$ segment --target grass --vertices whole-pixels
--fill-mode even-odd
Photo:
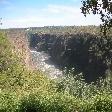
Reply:
[[[20,62],[18,58],[15,54],[12,53],[12,49],[10,44],[4,34],[0,33],[0,85],[0,112],[111,112],[112,110],[112,81],[111,77],[107,78],[108,79],[98,81],[98,84],[96,85],[93,83],[89,84],[85,83],[81,75],[72,75],[73,72],[71,70],[67,75],[66,73],[66,77],[62,79],[57,81],[48,79],[41,71],[30,71],[25,68]]]

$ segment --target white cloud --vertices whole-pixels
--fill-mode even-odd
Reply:
[[[79,7],[68,6],[56,5],[47,5],[49,6],[45,9],[44,10],[48,11],[46,12],[51,12],[56,13],[54,12],[59,13],[68,14],[72,14],[77,13],[77,10],[79,13]]]
[[[48,23],[51,25],[51,24],[58,25],[99,25],[101,22],[98,15],[97,16],[93,15],[89,15],[85,18],[83,14],[82,14],[79,5],[78,7],[74,6],[75,7],[71,6],[55,5],[48,5],[48,7],[43,10],[45,12],[42,12],[47,14],[49,19],[51,22]],[[53,24],[52,22],[53,20],[54,22]]]
[[[59,5],[48,5],[48,6],[42,9],[30,8],[28,8],[22,11],[22,13],[24,12],[25,14],[23,18],[23,16],[18,18],[8,19],[10,20],[4,20],[3,22],[3,26],[2,26],[3,28],[12,27],[26,27],[41,26],[60,25],[99,25],[100,23],[100,21],[99,16],[89,15],[85,18],[81,12],[80,7],[67,6]]]

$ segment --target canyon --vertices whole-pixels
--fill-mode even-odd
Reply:
[[[111,35],[107,38],[101,36],[97,34],[86,32],[78,32],[72,33],[68,32],[58,33],[51,31],[53,32],[49,33],[48,30],[49,29],[50,32],[52,28],[48,28],[47,29],[47,33],[45,29],[44,32],[40,32],[38,27],[39,32],[33,31],[29,29],[13,29],[7,30],[7,36],[12,44],[14,45],[14,52],[17,52],[19,56],[20,54],[22,57],[22,59],[25,66],[30,69],[40,69],[44,72],[47,71],[46,73],[52,78],[62,76],[62,71],[66,68],[69,70],[73,68],[74,68],[74,75],[77,74],[82,73],[85,80],[88,82],[96,81],[100,77],[104,78],[106,77],[106,73],[111,71],[112,67],[112,63],[111,65],[112,60],[111,55],[112,57],[112,40]],[[55,72],[55,73],[52,72],[56,71]]]

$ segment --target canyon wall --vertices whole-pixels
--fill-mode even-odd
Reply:
[[[77,73],[78,73],[82,72],[86,81],[90,82],[92,81],[96,81],[99,77],[103,77],[104,78],[107,71],[110,71],[112,68],[112,39],[111,37],[107,37],[107,38],[87,33],[69,34],[70,33],[58,34],[48,34],[36,33],[34,34],[30,34],[29,43],[30,41],[30,49],[34,49],[38,51],[44,51],[50,54],[51,58],[60,68],[64,68],[65,67],[70,68],[74,67]]]
[[[34,66],[32,62],[32,58],[30,52],[30,50],[28,46],[30,45],[28,45],[29,43],[28,42],[27,35],[26,31],[23,29],[9,29],[5,31],[7,32],[6,33],[9,40],[13,47],[13,52],[17,55],[18,55],[19,58],[21,58],[21,61],[24,66],[28,69],[34,69]]]
[[[32,60],[31,53],[30,55],[30,50],[44,51],[48,53],[51,57],[51,60],[54,62],[62,69],[65,67],[67,67],[69,69],[73,67],[75,68],[75,72],[77,73],[81,73],[82,72],[86,81],[91,82],[91,81],[95,81],[100,77],[101,77],[105,78],[106,74],[110,72],[112,69],[112,40],[111,35],[107,37],[103,37],[96,35],[93,33],[87,33],[89,32],[83,33],[85,32],[79,33],[81,32],[75,33],[66,33],[68,32],[60,33],[39,33],[41,32],[35,33],[29,32],[24,29],[9,29],[11,30],[7,30],[7,36],[14,47],[14,52],[22,57],[22,61],[26,67],[31,69],[35,69],[35,65],[33,65]]]

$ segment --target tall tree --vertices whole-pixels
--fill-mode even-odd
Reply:
[[[107,33],[107,29],[108,31],[112,26],[112,0],[83,0],[82,2],[83,6],[81,8],[82,12],[84,15],[85,16],[88,14],[92,13],[95,14],[100,14],[101,17],[99,18],[101,19],[103,24],[101,26],[101,30],[103,33],[105,37]]]

